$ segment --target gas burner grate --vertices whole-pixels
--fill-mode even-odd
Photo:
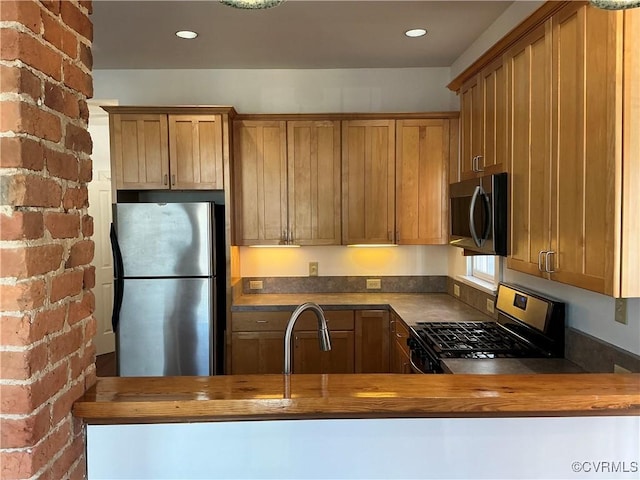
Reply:
[[[514,336],[505,331],[496,322],[431,322],[427,323],[418,323],[417,332],[421,338],[437,352],[446,357],[481,358],[514,357],[530,355],[535,356],[535,350]]]

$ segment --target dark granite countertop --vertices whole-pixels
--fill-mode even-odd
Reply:
[[[418,322],[431,321],[494,321],[490,317],[445,293],[403,294],[393,293],[335,293],[329,294],[307,293],[297,294],[252,294],[242,295],[234,301],[231,310],[236,311],[279,310],[290,311],[300,304],[306,302],[314,302],[326,309],[331,310],[347,308],[352,309],[386,309],[390,308],[398,314],[407,325],[414,325]]]
[[[526,359],[506,358],[498,359],[443,359],[442,363],[447,373],[462,374],[530,374],[583,373],[587,373],[577,365],[563,358],[530,358]]]

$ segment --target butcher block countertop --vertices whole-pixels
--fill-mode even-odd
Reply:
[[[90,424],[163,423],[172,422],[348,418],[432,417],[482,417],[640,415],[640,374],[468,375],[321,374],[294,375],[268,375],[199,377],[101,378],[74,404],[73,414]]]

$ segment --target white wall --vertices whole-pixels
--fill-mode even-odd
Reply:
[[[450,74],[449,68],[408,68],[400,69],[276,70],[94,70],[94,98],[116,98],[121,105],[149,105],[194,104],[233,105],[239,113],[289,113],[443,111],[458,110],[459,106],[455,95],[446,89]]]

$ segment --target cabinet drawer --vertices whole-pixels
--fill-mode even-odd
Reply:
[[[396,343],[405,353],[409,354],[409,348],[407,344],[407,340],[409,337],[409,329],[403,321],[397,316],[393,315],[390,323],[390,327],[392,338],[394,338]]]
[[[234,312],[232,315],[232,331],[236,332],[243,331],[284,331],[288,322],[292,312],[282,311],[255,311],[251,312]],[[333,311],[329,310],[324,312],[330,330],[354,330],[354,312],[351,310],[339,310]],[[305,311],[296,322],[295,331],[317,330],[317,319],[314,313],[310,311]]]

